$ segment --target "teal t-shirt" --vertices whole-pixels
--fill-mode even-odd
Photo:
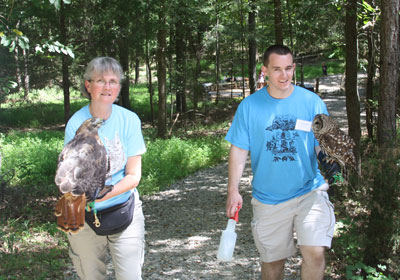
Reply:
[[[318,145],[311,128],[312,121],[315,115],[321,113],[328,114],[325,103],[314,93],[295,85],[291,96],[284,99],[276,99],[270,96],[265,87],[246,98],[242,101],[238,108],[230,128],[225,139],[233,145],[242,149],[250,151],[252,172],[253,172],[253,197],[266,204],[278,204],[307,193],[323,184],[324,180],[319,171],[314,147]]]
[[[139,118],[135,113],[117,105],[112,105],[112,112],[110,116],[100,128],[98,133],[103,144],[105,145],[111,166],[108,178],[106,180],[106,185],[114,185],[120,181],[125,175],[125,168],[128,157],[145,154],[146,149],[141,129],[141,122]],[[92,117],[89,110],[88,104],[75,113],[68,122],[65,131],[64,145],[73,139],[77,130],[85,120]],[[129,191],[101,202],[95,204],[95,208],[99,211],[124,202],[129,198],[131,191]]]

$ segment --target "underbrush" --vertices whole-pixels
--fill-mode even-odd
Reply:
[[[382,180],[391,181],[395,176],[395,172],[399,173],[399,167],[400,159],[397,152],[391,155],[397,163],[394,171],[386,167],[386,163],[391,156],[388,156],[383,160],[379,154],[375,150],[367,139],[363,139],[362,144],[362,149],[365,153],[362,157],[362,177],[347,185],[337,186],[333,186],[334,195],[330,198],[335,207],[336,224],[335,235],[332,242],[332,248],[327,251],[327,259],[328,275],[335,276],[331,279],[384,280],[393,279],[399,279],[400,271],[400,200],[396,199],[392,200],[388,197],[387,202],[394,201],[392,206],[393,212],[391,213],[394,231],[389,241],[385,240],[384,244],[372,244],[367,235],[369,230],[372,208],[377,207],[383,212],[384,206],[375,201],[373,192],[376,187],[376,182]],[[383,246],[391,246],[390,253],[386,259],[380,259],[377,265],[373,267],[365,264],[368,246],[371,246],[379,252],[383,250]],[[377,229],[379,234],[384,234],[387,229],[386,225],[380,225]],[[380,219],[382,219],[390,213],[381,213]],[[399,187],[395,192],[395,197],[399,198]],[[383,190],[381,191],[384,196],[389,195]]]
[[[148,143],[148,150],[143,157],[143,174],[139,189],[141,193],[147,194],[156,192],[163,189],[172,183],[177,179],[182,178],[202,168],[214,165],[227,157],[228,145],[219,135],[209,137],[182,139],[174,137],[166,140],[157,139]]]

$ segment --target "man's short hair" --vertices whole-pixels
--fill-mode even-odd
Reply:
[[[269,47],[268,47],[263,56],[263,62],[264,66],[268,66],[269,62],[269,58],[271,54],[284,55],[290,54],[292,57],[293,59],[293,54],[289,48],[283,45],[273,45]]]

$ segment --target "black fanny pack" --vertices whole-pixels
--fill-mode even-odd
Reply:
[[[126,229],[131,223],[133,218],[135,202],[134,194],[133,191],[128,200],[125,202],[100,211],[96,211],[92,209],[89,211],[85,211],[85,221],[95,232],[98,235],[104,236],[119,233]]]

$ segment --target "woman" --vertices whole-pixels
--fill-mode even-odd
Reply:
[[[96,57],[87,66],[81,90],[83,95],[90,100],[90,104],[82,108],[73,115],[66,126],[64,143],[66,144],[73,139],[76,131],[85,120],[92,117],[97,117],[105,120],[98,133],[102,142],[105,146],[110,160],[110,168],[109,177],[106,181],[106,185],[113,185],[112,191],[102,198],[95,201],[94,210],[99,211],[124,203],[132,196],[134,203],[134,209],[132,223],[124,230],[115,234],[104,236],[97,235],[93,229],[86,223],[83,229],[77,233],[69,233],[68,237],[70,244],[70,256],[81,279],[106,279],[106,267],[105,263],[108,245],[112,257],[117,279],[141,279],[141,269],[144,258],[144,218],[137,188],[141,177],[141,156],[146,150],[141,130],[141,122],[135,113],[114,104],[119,94],[123,78],[123,71],[120,65],[115,59],[107,57]]]

